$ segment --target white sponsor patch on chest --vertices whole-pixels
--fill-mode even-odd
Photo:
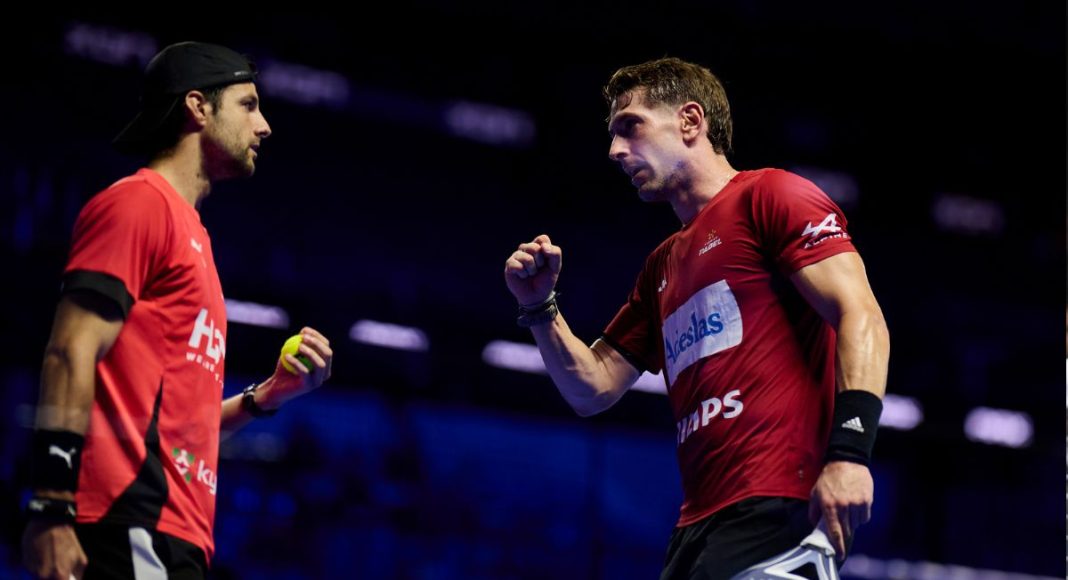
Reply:
[[[721,280],[700,290],[664,320],[662,330],[665,346],[665,367],[669,384],[673,385],[679,374],[685,369],[702,358],[713,355],[740,344],[743,336],[743,326],[738,304],[726,280]]]

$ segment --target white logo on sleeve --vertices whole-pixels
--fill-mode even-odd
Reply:
[[[801,236],[811,236],[814,240],[824,232],[833,233],[841,232],[841,228],[836,224],[836,215],[831,213],[818,225],[814,227],[811,222],[808,222]]]
[[[203,253],[203,248],[202,244],[198,243],[195,239],[191,238],[190,240],[192,248],[199,253]]]
[[[826,240],[838,238],[848,238],[849,236],[837,223],[837,216],[832,212],[817,225],[813,226],[812,222],[808,222],[802,233],[803,238],[808,238],[804,245],[804,249],[809,249],[825,242]]]
[[[726,280],[721,280],[697,292],[686,302],[664,320],[662,328],[665,346],[665,368],[670,386],[682,371],[702,358],[724,351],[741,343],[743,335],[743,327],[739,306]]]

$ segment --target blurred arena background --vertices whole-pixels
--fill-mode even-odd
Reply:
[[[220,184],[201,208],[228,299],[227,392],[267,376],[284,338],[305,324],[321,329],[336,345],[335,375],[325,388],[224,441],[218,500],[216,578],[656,578],[680,499],[672,418],[655,376],[602,416],[581,420],[568,409],[541,368],[529,334],[514,324],[515,307],[501,276],[504,260],[519,242],[547,232],[565,251],[561,306],[576,333],[592,342],[624,300],[646,254],[679,225],[668,207],[642,205],[623,173],[607,157],[606,108],[599,89],[617,67],[667,55],[703,62],[725,81],[735,117],[734,166],[787,168],[814,180],[843,207],[890,326],[892,351],[887,403],[875,456],[876,501],[873,521],[860,530],[845,578],[1063,578],[1059,332],[1065,271],[1065,3],[906,2],[867,6],[837,0],[814,6],[777,0],[696,3],[509,6],[484,0],[463,6],[395,4],[362,15],[271,13],[250,5],[240,16],[214,7],[168,6],[168,14],[53,13],[9,20],[3,47],[0,240],[5,306],[0,312],[0,577],[21,578],[18,550],[27,477],[27,445],[39,370],[74,219],[88,197],[139,166],[107,145],[136,110],[139,74],[154,52],[173,41],[200,40],[225,44],[254,57],[261,70],[260,95],[274,134],[263,144],[255,178]]]

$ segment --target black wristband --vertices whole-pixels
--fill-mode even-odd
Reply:
[[[72,501],[38,496],[34,496],[28,503],[26,509],[27,517],[32,520],[42,520],[59,523],[74,524],[77,515],[76,504]]]
[[[546,300],[540,303],[533,305],[519,307],[519,314],[517,318],[517,324],[522,327],[527,328],[551,321],[557,317],[559,313],[557,302],[558,292],[552,291]]]
[[[876,395],[868,391],[860,390],[845,390],[836,395],[831,433],[824,462],[837,461],[846,461],[865,465],[869,465],[882,408],[882,400]]]
[[[273,409],[269,410],[261,407],[255,402],[254,394],[258,386],[257,384],[252,384],[244,389],[242,393],[241,407],[252,416],[257,418],[268,417],[275,415],[279,409]]]
[[[559,295],[555,290],[552,290],[546,299],[539,303],[528,305],[519,305],[519,311],[527,313],[536,313],[547,309],[551,304],[555,304],[556,300]]]
[[[30,483],[32,489],[37,490],[65,491],[74,492],[77,488],[81,457],[84,444],[84,436],[68,431],[39,430],[34,431],[32,438],[32,465]]]

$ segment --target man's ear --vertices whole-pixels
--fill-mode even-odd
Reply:
[[[704,123],[705,117],[705,113],[702,106],[698,103],[693,101],[689,101],[681,106],[678,111],[681,132],[683,136],[687,141],[691,141],[704,135],[706,129]]]
[[[201,91],[197,90],[192,90],[186,93],[183,104],[184,109],[187,122],[192,124],[201,129],[206,126],[208,117],[213,111],[212,105]]]

